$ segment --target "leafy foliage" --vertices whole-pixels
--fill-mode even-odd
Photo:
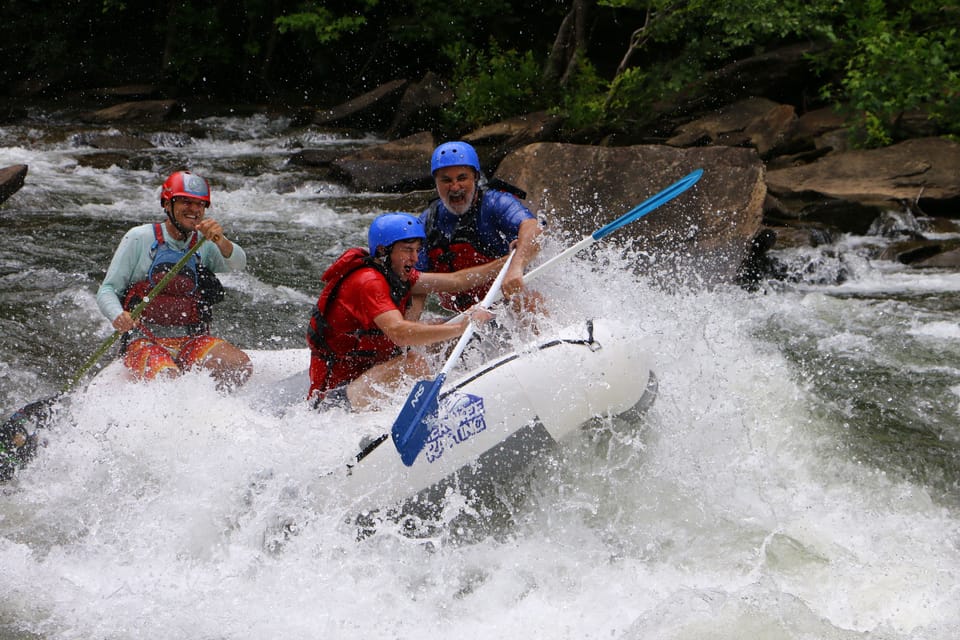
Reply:
[[[447,115],[451,125],[462,124],[477,126],[493,121],[545,108],[550,105],[540,85],[540,65],[529,51],[504,50],[495,42],[490,43],[487,50],[470,49],[457,41],[444,49],[443,53],[449,59],[454,61],[453,76],[456,97],[454,105]]]
[[[312,32],[318,44],[325,45],[338,41],[344,35],[358,31],[368,21],[363,12],[374,7],[378,4],[378,0],[357,0],[357,7],[353,15],[339,15],[320,2],[304,3],[298,11],[276,17],[275,21],[280,33],[293,32]]]
[[[960,106],[960,40],[956,27],[941,21],[943,11],[936,5],[928,5],[929,13],[901,10],[892,12],[885,3],[871,0],[854,16],[848,16],[845,26],[849,32],[848,44],[838,43],[832,54],[837,63],[843,62],[842,73],[838,81],[825,86],[822,90],[824,96],[837,102],[839,107],[849,114],[856,142],[864,146],[880,146],[896,142],[900,120],[908,112],[922,110],[941,124],[947,132],[960,133],[958,118]]]
[[[134,82],[162,83],[170,94],[199,91],[233,100],[259,99],[282,93],[339,100],[399,76],[414,79],[434,71],[455,88],[455,101],[446,118],[449,128],[473,127],[525,112],[548,109],[565,116],[568,127],[598,131],[643,131],[654,115],[697,96],[721,103],[727,96],[709,95],[706,80],[739,62],[787,44],[817,42],[820,51],[807,60],[810,83],[795,106],[833,102],[848,114],[858,145],[885,145],[907,134],[903,127],[918,112],[927,114],[939,133],[960,135],[960,9],[955,0],[583,0],[541,0],[529,4],[499,0],[454,4],[444,0],[176,0],[104,0],[59,2],[54,20],[43,0],[7,0],[0,5],[0,50],[6,63],[0,73],[0,94],[49,89],[52,96],[77,88]],[[561,43],[561,22],[576,14],[577,38]],[[32,36],[42,23],[43,38]]]

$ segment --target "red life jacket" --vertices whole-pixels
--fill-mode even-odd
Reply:
[[[322,277],[325,286],[312,313],[307,334],[307,342],[311,350],[311,394],[328,390],[351,381],[373,366],[386,361],[398,354],[400,350],[376,325],[366,327],[334,319],[334,324],[328,321],[328,312],[342,285],[348,276],[362,269],[372,269],[381,274],[390,286],[392,299],[401,313],[405,314],[411,298],[410,286],[400,280],[372,258],[365,249],[355,248],[347,251],[325,271]]]
[[[146,305],[141,316],[143,320],[157,325],[191,327],[191,333],[206,333],[212,316],[210,305],[223,299],[223,289],[216,277],[207,269],[203,267],[198,254],[194,254],[184,267],[167,285],[164,290]],[[123,308],[131,312],[150,291],[183,256],[185,252],[169,248],[164,240],[161,223],[155,223],[154,228],[155,241],[151,248],[153,259],[146,278],[131,285],[124,294]],[[195,231],[189,242],[188,251],[195,245],[198,239]]]
[[[479,204],[482,200],[482,193],[480,193],[474,206],[459,219],[453,234],[449,240],[445,236],[436,226],[437,208],[439,200],[432,201],[425,219],[427,255],[434,272],[449,273],[491,262],[498,257],[488,255],[481,251],[477,225],[477,216],[479,212]],[[461,313],[481,300],[489,289],[489,284],[482,284],[459,293],[437,293],[441,307]]]

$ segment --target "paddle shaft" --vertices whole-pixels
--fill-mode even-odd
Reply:
[[[697,169],[675,183],[641,203],[620,217],[597,230],[569,248],[538,266],[524,276],[525,281],[534,278],[556,264],[571,257],[577,253],[609,235],[618,229],[640,218],[684,192],[699,180],[703,173],[703,169]]]
[[[512,261],[515,256],[515,249],[509,256],[483,299],[478,305],[482,308],[487,310],[499,296],[503,281]],[[471,320],[466,328],[441,371],[442,375],[446,376],[454,366],[470,340],[475,330],[474,324]]]

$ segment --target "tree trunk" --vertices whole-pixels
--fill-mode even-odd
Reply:
[[[564,18],[559,28],[544,70],[543,78],[546,85],[558,84],[562,87],[566,87],[576,70],[580,57],[587,48],[587,18],[591,0],[572,0],[570,9]]]

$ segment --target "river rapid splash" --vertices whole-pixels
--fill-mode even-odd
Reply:
[[[602,419],[481,499],[452,489],[428,521],[416,516],[359,520],[330,479],[366,438],[386,432],[403,398],[381,412],[353,415],[334,410],[319,415],[296,401],[278,408],[255,383],[228,396],[201,374],[117,389],[93,381],[68,397],[35,461],[0,490],[0,638],[202,639],[403,637],[666,638],[953,639],[960,624],[960,368],[960,334],[955,323],[960,276],[917,271],[864,259],[863,239],[847,238],[827,253],[781,252],[786,263],[846,270],[843,286],[822,286],[815,277],[750,293],[734,288],[665,291],[649,286],[631,250],[613,238],[537,281],[551,308],[547,328],[597,316],[631,322],[653,353],[660,395],[639,419]],[[156,146],[130,168],[90,169],[76,161],[90,151],[41,127],[0,129],[0,165],[29,163],[28,183],[0,209],[0,396],[5,413],[57,390],[111,332],[93,298],[120,235],[133,224],[161,219],[157,187],[166,171],[186,167],[212,179],[213,215],[251,256],[247,273],[224,276],[228,300],[215,310],[215,332],[250,350],[286,350],[305,361],[304,330],[324,268],[346,248],[361,245],[368,222],[397,203],[386,194],[352,194],[285,163],[292,146],[370,145],[377,139],[348,140],[258,117],[202,120],[210,135],[200,141],[149,133]],[[526,335],[502,314],[507,339],[522,343]],[[565,241],[551,236],[545,257],[561,251]]]

